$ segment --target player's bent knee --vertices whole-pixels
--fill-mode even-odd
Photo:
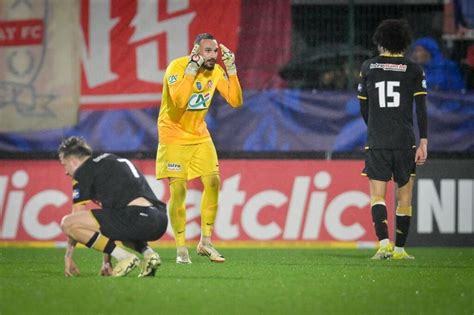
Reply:
[[[177,192],[185,192],[187,188],[186,181],[186,180],[180,178],[177,178],[170,180],[169,185],[170,189]]]
[[[171,200],[180,202],[185,200],[187,189],[186,181],[183,179],[172,179],[169,184],[170,190]]]
[[[65,234],[70,235],[73,226],[74,220],[71,214],[67,215],[62,218],[60,226],[62,230]]]
[[[214,175],[203,176],[201,179],[204,187],[206,188],[213,189],[219,189],[220,187],[220,177],[218,174],[214,174]]]

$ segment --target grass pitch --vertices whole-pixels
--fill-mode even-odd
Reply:
[[[371,261],[374,250],[336,249],[221,249],[227,260],[224,264],[211,263],[205,258],[192,253],[193,265],[176,265],[174,249],[157,249],[162,258],[163,264],[154,278],[137,278],[138,270],[123,278],[105,278],[97,275],[101,261],[101,254],[85,248],[76,249],[75,260],[81,271],[80,277],[68,278],[63,277],[63,259],[64,249],[18,248],[0,248],[0,314],[249,314],[373,314],[377,313],[394,314],[474,314],[474,248],[443,249],[439,248],[410,248],[409,253],[417,256],[415,261]]]

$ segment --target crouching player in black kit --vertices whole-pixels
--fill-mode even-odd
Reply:
[[[365,61],[362,66],[360,83],[358,87],[358,97],[360,101],[362,115],[368,127],[368,143],[366,149],[366,159],[363,174],[369,177],[372,216],[376,234],[379,240],[380,248],[372,259],[414,259],[404,249],[409,229],[410,220],[412,215],[412,194],[416,165],[421,165],[425,163],[427,156],[427,136],[426,83],[423,71],[420,67],[403,56],[403,53],[409,45],[411,40],[410,29],[407,23],[401,20],[385,20],[377,28],[373,37],[373,41],[378,47],[380,55]],[[385,202],[387,182],[392,178],[398,185],[397,197],[395,251],[391,248],[387,226],[387,210]],[[416,105],[416,116],[419,130],[420,140],[418,148],[416,148],[416,141],[413,129],[413,100]]]
[[[73,178],[73,209],[71,214],[65,216],[62,221],[61,226],[68,237],[68,241],[65,258],[65,276],[77,275],[79,271],[72,258],[76,242],[81,243],[104,253],[104,259],[101,270],[101,275],[124,276],[138,266],[140,261],[137,256],[116,245],[114,241],[121,241],[126,246],[144,255],[139,277],[153,276],[156,270],[161,263],[159,255],[148,246],[147,241],[157,240],[166,232],[168,220],[166,213],[166,205],[157,199],[141,172],[128,160],[107,153],[96,157],[92,157],[92,148],[80,137],[70,137],[62,142],[58,150],[60,160],[67,174]],[[101,209],[86,210],[86,204],[90,201],[97,203]],[[117,259],[117,264],[112,271],[111,256]]]

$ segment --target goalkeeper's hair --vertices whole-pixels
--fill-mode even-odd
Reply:
[[[381,22],[376,29],[372,39],[375,45],[380,46],[392,53],[403,53],[407,49],[411,42],[412,38],[411,29],[407,21],[402,19],[388,19]]]
[[[69,156],[84,157],[88,157],[92,155],[92,149],[82,137],[72,136],[63,140],[58,149],[58,154],[60,158],[64,158]]]
[[[211,39],[211,40],[215,39],[214,36],[209,33],[202,33],[198,34],[195,38],[194,44],[200,44],[201,40],[206,39]]]

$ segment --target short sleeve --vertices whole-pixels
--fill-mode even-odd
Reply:
[[[77,204],[84,203],[92,199],[91,193],[92,189],[92,178],[88,177],[84,172],[79,172],[79,174],[75,175],[73,182],[73,188],[72,203]]]

